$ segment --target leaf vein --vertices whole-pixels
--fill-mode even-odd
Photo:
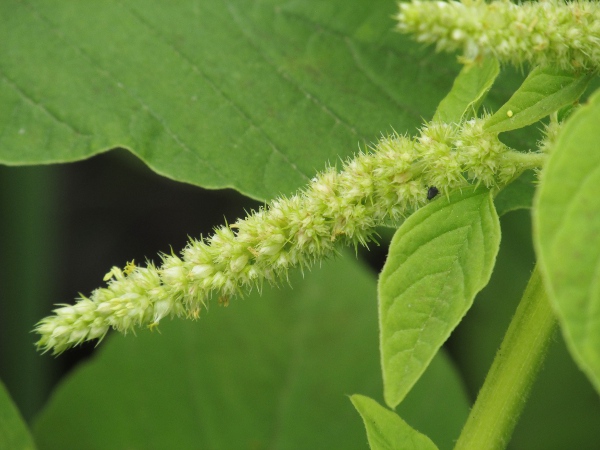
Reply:
[[[201,78],[227,103],[232,106],[235,110],[249,125],[252,129],[256,129],[261,134],[268,144],[272,152],[277,154],[293,170],[301,175],[301,177],[308,181],[310,177],[298,168],[296,164],[290,160],[287,156],[274,142],[262,127],[257,124],[248,112],[222,89],[189,57],[170,41],[155,27],[143,18],[138,12],[126,7],[124,4],[120,3],[122,7],[130,13],[141,24],[153,33],[155,37],[167,45],[173,52],[190,66],[194,72]]]
[[[328,115],[333,118],[336,125],[342,125],[355,135],[363,140],[367,140],[366,136],[358,132],[356,128],[331,109],[317,97],[293,80],[291,76],[280,67],[278,67],[256,43],[242,25],[239,15],[237,15],[231,3],[228,0],[227,4],[228,10],[234,22],[247,39],[249,44],[253,46],[257,52],[263,59],[279,76],[305,96],[310,101],[318,107]],[[274,11],[277,14],[281,14],[280,10],[276,8]]]
[[[68,128],[72,132],[80,136],[89,138],[93,136],[89,134],[77,129],[71,124],[59,117],[59,115],[53,112],[46,106],[42,102],[35,99],[22,88],[18,86],[18,84],[9,78],[7,74],[0,68],[0,76],[7,85],[16,92],[23,101],[37,108],[49,117],[55,122]]]
[[[202,158],[199,154],[193,151],[167,124],[166,120],[152,109],[145,102],[109,71],[105,69],[85,51],[80,47],[76,45],[64,35],[54,23],[46,17],[42,15],[30,4],[31,8],[39,18],[45,22],[51,27],[53,32],[64,42],[84,57],[98,73],[106,78],[117,87],[125,92],[157,121],[162,127],[170,138],[184,151],[190,154],[197,160],[208,166],[213,172],[225,179],[221,171],[211,164],[206,158]]]
[[[356,68],[369,80],[371,84],[384,94],[384,96],[397,106],[408,113],[419,121],[423,118],[417,111],[406,103],[401,102],[385,85],[378,81],[374,74],[367,70],[367,69],[362,63],[359,57],[358,51],[355,45],[349,37],[345,37],[344,41],[351,55]]]

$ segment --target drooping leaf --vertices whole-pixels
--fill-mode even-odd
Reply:
[[[449,123],[455,123],[459,122],[466,116],[475,115],[478,109],[494,82],[499,73],[499,62],[493,57],[486,57],[480,62],[476,62],[463,68],[455,80],[452,89],[439,105],[433,118],[433,120]]]
[[[485,286],[491,275],[500,240],[499,222],[489,191],[480,189],[453,193],[449,199],[441,198],[424,207],[408,218],[396,233],[391,244],[387,260],[379,280],[380,345],[384,384],[384,396],[387,404],[392,407],[399,404],[423,372],[435,354],[470,307],[477,292]]]
[[[436,445],[426,436],[420,433],[411,427],[395,413],[381,406],[374,400],[366,396],[354,394],[350,398],[353,404],[361,416],[365,425],[371,450],[395,450],[399,449],[410,450],[437,450]]]
[[[14,450],[32,450],[36,448],[28,428],[21,416],[17,408],[11,399],[2,382],[0,382],[0,448]]]
[[[541,267],[568,346],[575,360],[600,393],[600,197],[597,190],[600,185],[600,154],[598,147],[600,140],[600,91],[597,91],[587,104],[573,114],[562,129],[546,167],[535,204],[535,241]]]
[[[583,73],[579,74],[551,67],[536,67],[529,75],[520,87],[507,102],[488,120],[484,126],[490,132],[502,132],[521,128],[536,122],[564,106],[574,102],[582,95],[594,74]]]
[[[118,2],[27,1],[9,0],[0,3],[0,163],[15,165],[73,161],[116,147],[128,148],[161,175],[210,188],[233,187],[255,198],[270,198],[303,185],[328,162],[356,153],[358,144],[374,142],[384,131],[413,129],[429,114],[447,89],[454,73],[447,57],[436,56],[423,61],[417,45],[393,32],[395,3],[384,0],[282,2],[277,0],[215,2],[211,0],[168,2],[153,0]]]
[[[527,171],[497,194],[493,201],[496,208],[498,216],[502,216],[508,212],[520,209],[527,209],[531,208],[535,191],[537,179],[533,171]]]
[[[376,285],[374,275],[354,262],[350,256],[308,273],[305,280],[297,272],[289,277],[294,289],[264,288],[262,297],[256,294],[243,301],[233,301],[228,308],[214,307],[197,322],[177,321],[161,324],[161,334],[145,332],[125,337],[114,335],[104,342],[98,356],[78,370],[59,387],[36,424],[35,433],[40,447],[49,449],[114,448],[194,449],[199,448],[366,448],[366,441],[360,420],[347,400],[347,393],[359,391],[375,397],[381,390],[377,343]],[[446,362],[422,385],[419,396],[412,399],[416,410],[403,413],[405,418],[421,423],[427,418],[442,421],[446,406],[432,408],[428,396],[442,386],[459,388],[459,383],[449,385],[446,380],[458,378]],[[453,394],[451,399],[459,399],[452,407],[462,414],[466,400]],[[441,439],[450,443],[458,429],[454,429]]]

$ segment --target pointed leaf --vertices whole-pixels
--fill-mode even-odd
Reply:
[[[371,450],[395,450],[399,449],[408,450],[437,450],[436,445],[426,436],[413,429],[395,413],[381,406],[374,400],[362,395],[352,395],[350,398],[354,406],[361,416],[364,422]]]
[[[489,118],[484,127],[490,132],[502,132],[521,128],[534,123],[563,107],[578,100],[595,74],[578,74],[550,67],[539,67],[534,69],[520,87],[507,102],[493,116]]]
[[[469,65],[465,65],[454,82],[452,89],[439,105],[433,118],[433,120],[449,123],[457,123],[467,116],[471,116],[476,114],[478,109],[494,82],[499,73],[499,64],[496,58],[490,56],[485,58],[480,62],[476,62]]]
[[[449,199],[441,198],[424,207],[408,218],[396,233],[392,241],[387,259],[379,281],[380,348],[381,352],[384,384],[384,396],[387,404],[392,407],[398,405],[421,375],[435,354],[470,307],[477,292],[487,284],[493,268],[500,241],[499,220],[493,205],[491,193],[482,189],[454,193]]]
[[[600,197],[597,190],[600,185],[600,154],[598,147],[600,140],[600,91],[597,91],[588,104],[573,114],[562,129],[544,172],[535,204],[536,245],[541,266],[549,289],[549,293],[559,317],[565,339],[574,358],[600,393]]]
[[[4,449],[19,450],[32,450],[36,448],[27,426],[5,388],[1,381],[0,383],[0,448]]]
[[[0,163],[15,165],[75,161],[117,147],[127,147],[159,174],[209,188],[233,187],[255,198],[269,198],[303,185],[327,162],[353,154],[359,144],[372,142],[388,129],[406,130],[420,125],[422,115],[429,115],[447,88],[453,71],[442,62],[449,59],[439,56],[422,61],[414,43],[392,32],[394,2],[361,0],[282,2],[278,0],[182,1],[135,0],[124,2],[23,1],[4,0],[0,4]]]

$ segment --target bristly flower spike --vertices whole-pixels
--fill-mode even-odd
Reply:
[[[524,169],[542,166],[545,155],[538,153],[522,153],[511,150],[499,141],[496,134],[483,130],[484,119],[474,119],[458,125],[433,122],[424,126],[417,138],[394,135],[382,138],[372,149],[346,162],[340,172],[331,167],[315,177],[307,187],[292,196],[279,198],[231,225],[220,226],[209,238],[191,239],[179,256],[172,254],[163,255],[159,268],[150,263],[144,268],[131,262],[122,270],[115,267],[107,274],[108,286],[94,290],[88,299],[82,296],[75,305],[56,308],[54,315],[41,320],[35,329],[40,335],[37,348],[57,354],[84,341],[103,338],[110,328],[126,333],[140,326],[155,327],[166,316],[197,318],[213,296],[225,305],[233,296],[242,296],[265,281],[275,284],[287,278],[288,270],[295,267],[306,268],[334,254],[339,246],[366,245],[373,240],[375,226],[396,223],[429,201],[431,185],[446,196],[451,190],[481,183],[490,188],[503,186]]]
[[[600,4],[595,1],[576,0],[571,2],[559,0],[545,0],[515,4],[508,0],[493,1],[489,4],[482,0],[462,1],[429,1],[413,0],[409,3],[400,3],[397,30],[414,35],[417,41],[429,44],[435,44],[438,51],[463,51],[462,62],[469,62],[490,54],[496,57],[499,61],[520,67],[527,63],[534,65],[550,65],[568,70],[600,70]]]

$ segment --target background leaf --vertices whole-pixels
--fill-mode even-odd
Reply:
[[[379,280],[380,348],[381,352],[384,384],[384,396],[387,404],[393,407],[399,404],[471,305],[476,293],[485,286],[491,275],[500,241],[500,234],[498,218],[493,205],[490,192],[486,190],[470,190],[463,193],[455,192],[449,199],[441,198],[422,208],[406,220],[396,233],[392,241],[387,260]]]
[[[17,408],[12,401],[2,382],[0,382],[0,448],[15,450],[31,450],[36,448],[27,426],[23,420]]]
[[[530,209],[532,205],[534,193],[536,188],[537,178],[532,170],[528,170],[522,174],[514,181],[499,192],[494,199],[494,203],[498,216],[502,216],[508,212],[520,209]]]
[[[360,420],[346,398],[347,393],[359,391],[376,397],[381,390],[377,345],[377,326],[374,276],[348,258],[325,264],[302,281],[296,272],[291,279],[294,289],[264,289],[263,296],[254,295],[245,301],[234,301],[229,308],[213,308],[198,323],[177,321],[161,324],[162,334],[143,332],[137,337],[112,336],[101,348],[99,356],[78,370],[62,384],[37,422],[35,432],[40,447],[49,449],[166,448],[365,448],[366,442]],[[460,383],[448,384],[447,379],[458,379],[445,360],[439,360],[437,369],[412,399],[415,409],[404,414],[407,421],[429,422],[429,427],[436,428],[449,407],[463,415],[466,402]],[[460,391],[449,398],[461,400],[452,406],[436,405],[441,390],[451,386]],[[458,426],[441,440],[450,444],[460,430]]]
[[[521,86],[503,106],[493,115],[489,118],[484,126],[489,132],[503,132],[520,128],[534,123],[547,116],[551,113],[570,103],[575,102],[584,92],[588,84],[595,74],[578,74],[550,67],[537,67],[531,71]]]
[[[427,57],[407,38],[393,32],[395,4],[386,0],[284,2],[280,0],[214,2],[210,0],[170,2],[151,0],[120,2],[54,2],[6,0],[0,3],[0,110],[0,162],[13,165],[74,161],[118,146],[130,149],[159,174],[210,188],[233,187],[250,196],[263,199],[301,187],[325,164],[357,152],[357,145],[369,143],[391,128],[404,132],[420,125],[421,118],[430,116],[440,98],[448,91],[456,66],[448,56]]]
[[[473,116],[478,110],[485,97],[492,86],[500,70],[498,61],[493,57],[486,57],[480,62],[469,65],[465,65],[455,80],[451,90],[445,98],[440,103],[434,115],[433,120],[449,123],[457,123],[461,121],[465,115]]]
[[[433,442],[426,436],[413,429],[395,413],[381,406],[374,400],[361,395],[352,395],[350,399],[362,418],[366,429],[370,447],[371,450],[395,450],[399,449],[412,450],[433,450],[437,448]]]
[[[600,183],[600,155],[598,151],[600,114],[600,91],[596,91],[588,104],[573,114],[561,131],[556,144],[545,169],[535,206],[536,247],[551,299],[557,311],[565,339],[574,358],[600,393],[600,197],[596,194]]]

